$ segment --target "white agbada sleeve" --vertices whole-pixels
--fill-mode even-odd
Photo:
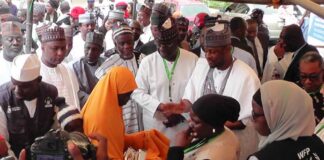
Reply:
[[[184,99],[188,100],[192,103],[194,103],[198,98],[202,96],[202,91],[203,85],[209,69],[209,66],[207,61],[206,58],[199,58],[197,62],[194,70],[189,80],[185,89],[184,95],[182,99]]]
[[[140,65],[136,76],[136,81],[138,88],[134,90],[133,94],[132,95],[132,99],[141,106],[149,111],[150,116],[154,117],[154,115],[160,103],[160,101],[156,99],[152,96],[149,94],[150,86],[148,78],[149,76],[145,70],[150,68],[149,67],[147,61],[144,59]]]

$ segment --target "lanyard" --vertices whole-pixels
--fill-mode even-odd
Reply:
[[[163,61],[164,65],[167,76],[170,82],[172,80],[172,76],[173,76],[176,65],[180,54],[179,52],[179,48],[177,51],[177,56],[173,65],[171,69],[171,72],[169,69],[166,63],[166,61],[164,58]]]
[[[204,138],[194,145],[190,146],[190,147],[185,149],[184,152],[185,154],[190,152],[204,145],[212,140],[216,138],[224,132],[223,130],[222,132],[213,136],[209,138]]]
[[[178,48],[177,51],[177,56],[173,65],[171,69],[171,72],[169,69],[166,63],[166,61],[164,58],[163,61],[164,65],[168,80],[169,80],[169,88],[168,86],[169,92],[169,98],[170,102],[172,102],[171,89],[171,83],[172,77],[174,73],[175,68],[180,55],[180,52]]]

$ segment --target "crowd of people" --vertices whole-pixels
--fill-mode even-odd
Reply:
[[[120,2],[106,14],[94,5],[94,0],[87,0],[88,6],[71,8],[68,2],[56,0],[45,2],[35,2],[33,8],[32,51],[25,54],[26,36],[26,9],[18,9],[8,0],[0,2],[1,37],[0,50],[0,158],[10,156],[21,159],[26,159],[25,148],[33,144],[36,138],[45,135],[50,129],[60,129],[69,132],[80,132],[88,136],[97,148],[97,159],[137,159],[141,157],[145,159],[196,160],[210,159],[235,160],[324,159],[324,116],[323,59],[315,47],[306,42],[298,25],[285,26],[282,30],[278,42],[273,46],[269,46],[269,31],[263,21],[264,12],[256,8],[247,20],[236,16],[229,21],[203,13],[197,14],[194,20],[193,29],[189,30],[190,21],[177,13],[172,13],[167,3],[154,3],[147,1],[138,9],[136,18],[126,2]],[[84,159],[75,144],[68,143],[68,151],[74,159]]]

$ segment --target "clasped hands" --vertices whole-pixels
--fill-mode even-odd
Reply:
[[[178,103],[170,103],[172,102],[166,103],[162,103],[159,105],[157,110],[163,114],[166,118],[166,120],[162,123],[167,127],[172,127],[186,120],[185,119],[181,114],[184,113],[189,112],[190,108],[187,101],[186,100],[182,100]]]

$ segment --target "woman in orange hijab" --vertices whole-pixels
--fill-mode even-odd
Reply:
[[[88,135],[95,133],[102,135],[107,139],[108,144],[107,151],[109,159],[123,159],[124,150],[131,146],[135,149],[145,149],[151,152],[146,154],[146,160],[150,154],[154,157],[165,157],[167,153],[169,142],[164,136],[159,133],[150,131],[135,133],[130,136],[125,134],[122,113],[122,106],[126,104],[132,93],[137,87],[133,74],[125,67],[112,67],[107,73],[97,84],[90,95],[81,112],[83,119],[83,125],[84,133]],[[147,145],[151,143],[151,147]],[[156,148],[153,151],[152,148]]]

